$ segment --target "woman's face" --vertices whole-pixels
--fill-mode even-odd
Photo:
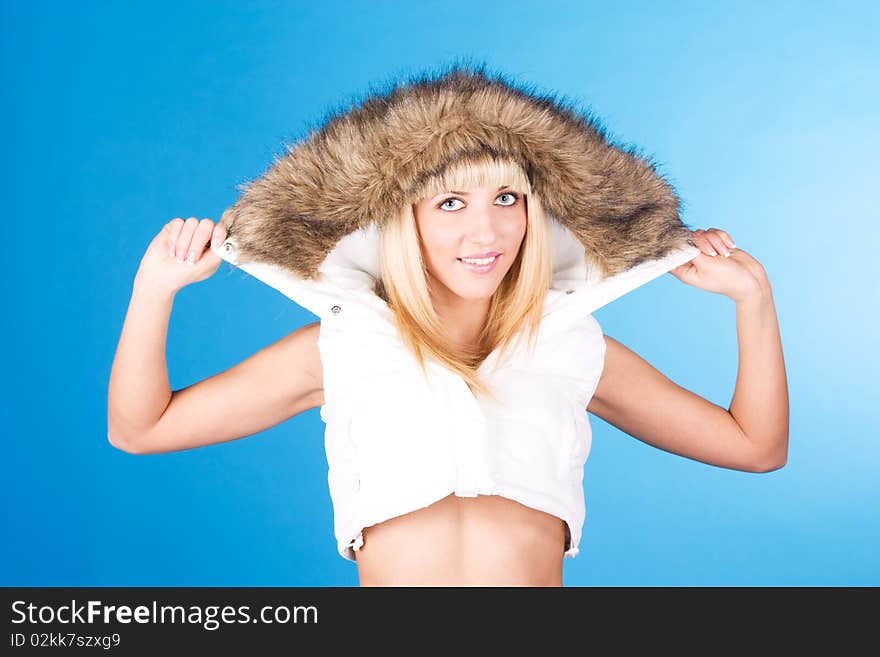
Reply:
[[[492,189],[483,187],[444,193],[422,200],[414,206],[414,213],[424,249],[423,253],[432,289],[446,297],[455,296],[468,300],[487,300],[491,297],[510,268],[519,250],[525,234],[527,217],[525,202],[521,194],[508,188]],[[476,258],[482,262],[491,258],[487,254],[498,254],[488,265],[467,263],[462,258]]]

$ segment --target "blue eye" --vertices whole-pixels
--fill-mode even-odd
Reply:
[[[504,196],[508,196],[513,198],[513,201],[508,203],[502,203],[502,205],[509,206],[515,205],[520,197],[519,193],[511,192],[504,192],[496,198],[500,198]],[[454,197],[450,197],[440,202],[437,206],[438,209],[444,209],[445,204],[451,201],[457,201],[461,202],[461,199]]]
[[[439,204],[437,208],[443,208],[443,206],[447,203],[451,201],[459,201],[461,200],[456,198],[452,197],[447,199],[446,199]]]

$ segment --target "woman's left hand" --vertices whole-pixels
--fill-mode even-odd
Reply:
[[[685,283],[704,290],[725,295],[737,303],[765,296],[769,287],[769,282],[763,267],[753,256],[735,246],[734,242],[727,232],[713,228],[707,230],[699,229],[691,232],[691,240],[701,251],[694,259],[673,269],[668,272]]]

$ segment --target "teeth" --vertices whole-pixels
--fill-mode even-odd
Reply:
[[[481,265],[489,264],[494,261],[497,256],[492,256],[494,257],[478,259],[473,259],[461,258],[461,260],[470,264]]]

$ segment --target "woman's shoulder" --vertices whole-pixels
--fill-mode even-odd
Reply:
[[[286,373],[288,377],[310,382],[311,386],[317,390],[323,390],[323,371],[318,344],[321,326],[321,321],[316,321],[299,327],[280,340],[279,344],[283,346],[279,353],[278,366]]]
[[[299,330],[303,332],[306,344],[309,348],[303,353],[306,357],[306,364],[316,371],[316,376],[320,376],[320,358],[318,346],[318,342],[321,328],[321,321],[319,320],[302,326]]]

